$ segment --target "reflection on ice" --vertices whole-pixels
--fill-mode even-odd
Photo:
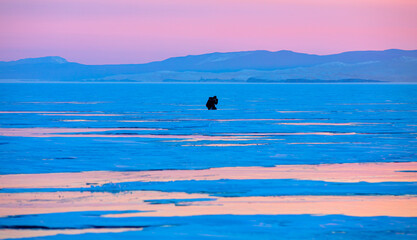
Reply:
[[[323,145],[340,144],[364,144],[366,143],[352,142],[300,142],[294,143],[296,142],[289,142],[291,143],[287,143],[285,144],[294,145]]]
[[[106,102],[102,102],[98,101],[94,102],[85,102],[73,101],[69,101],[65,102],[63,101],[61,102],[20,102],[23,104],[91,104],[108,103]]]
[[[244,122],[251,121],[249,122],[264,121],[291,121],[304,120],[302,119],[297,119],[288,118],[284,119],[156,119],[136,120],[119,120],[116,122],[188,122],[197,121],[197,122],[201,121],[206,122],[206,121],[211,122]]]
[[[0,111],[0,114],[32,114],[56,114],[73,113],[77,113],[77,111]]]
[[[367,125],[382,124],[380,123],[323,123],[317,122],[309,123],[304,122],[300,123],[276,123],[274,124],[281,125],[291,125],[308,126],[354,126],[363,125]]]
[[[0,229],[0,239],[9,239],[26,238],[41,237],[54,236],[59,234],[68,235],[75,235],[89,233],[119,233],[129,231],[139,231],[144,228],[87,228],[85,229],[55,229],[51,230],[39,229]]]
[[[96,120],[92,120],[80,119],[66,119],[62,120],[58,120],[58,121],[65,122],[97,122]]]
[[[123,114],[115,114],[97,113],[88,113],[90,114],[84,113],[43,113],[39,115],[54,116],[123,116]]]
[[[172,120],[120,120],[116,122],[121,122],[136,123],[151,122],[178,122],[180,121]]]
[[[310,180],[333,182],[388,182],[392,181],[397,182],[417,182],[417,173],[412,171],[417,171],[417,162],[400,162],[396,163],[355,163],[333,164],[307,165],[278,165],[274,167],[234,167],[214,168],[202,170],[174,170],[152,171],[133,171],[123,172],[95,171],[71,173],[18,174],[0,175],[0,188],[78,188],[89,187],[89,183],[96,183],[96,185],[101,185],[107,183],[136,182],[160,182],[188,180],[253,179],[287,179]]]
[[[282,113],[322,113],[324,112],[316,111],[277,111],[275,112]]]
[[[199,146],[216,147],[226,147],[243,146],[253,146],[264,145],[266,144],[258,143],[254,143],[252,144],[206,144],[190,145],[181,145],[184,146]]]
[[[399,103],[389,102],[385,102],[383,103],[347,103],[333,104],[336,105],[400,105],[411,104],[409,103]]]
[[[192,194],[177,192],[170,193],[153,191],[139,191],[125,192],[116,194],[103,192],[63,192],[48,192],[26,193],[0,193],[0,217],[19,215],[50,213],[79,212],[88,211],[105,211],[109,210],[114,211],[139,210],[146,205],[156,205],[145,202],[146,200],[159,199],[197,199],[212,198],[206,194]]]
[[[158,128],[44,128],[40,127],[38,128],[0,128],[0,136],[17,137],[78,137],[79,135],[63,134],[61,133],[83,133],[96,132],[119,131],[152,131],[165,130]],[[90,134],[85,134],[80,136],[90,136]],[[61,134],[56,134],[60,132]]]
[[[413,196],[276,196],[254,197],[212,197],[206,194],[190,194],[178,192],[133,191],[115,194],[100,192],[53,192],[0,194],[0,216],[72,212],[79,211],[139,211],[132,213],[112,214],[104,215],[104,217],[130,217],[153,216],[182,216],[231,214],[238,215],[279,214],[318,214],[322,215],[335,214],[340,214],[354,216],[384,216],[417,217],[417,197]],[[188,204],[177,205],[172,201],[168,201],[164,204],[152,204],[157,200],[165,199],[180,199]]]
[[[279,133],[275,132],[273,133],[230,133],[230,135],[239,135],[258,136],[283,136],[290,135],[288,136],[295,135],[326,135],[330,136],[347,135],[356,135],[360,133],[352,132],[283,132]]]
[[[202,202],[193,202],[189,205],[182,207],[177,207],[174,205],[145,206],[140,209],[146,212],[114,214],[104,215],[106,217],[128,217],[151,216],[165,216],[163,217],[178,216],[213,215],[231,214],[236,215],[257,215],[261,214],[268,215],[286,215],[301,214],[324,215],[332,215],[339,214],[343,215],[367,217],[374,216],[417,217],[417,197],[405,196],[279,196],[277,197],[238,197],[230,198],[220,197],[216,201]]]

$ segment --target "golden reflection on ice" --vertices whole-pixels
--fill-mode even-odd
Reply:
[[[69,113],[67,114],[76,113],[80,113],[77,111],[0,111],[0,114],[62,114]]]
[[[70,229],[50,230],[38,229],[34,230],[30,229],[0,229],[0,239],[7,239],[28,238],[39,237],[54,236],[59,234],[68,235],[75,235],[89,233],[119,233],[129,231],[139,231],[144,229],[142,228],[88,228],[86,229]]]
[[[294,145],[325,145],[342,144],[362,144],[360,143],[344,142],[298,142],[296,143],[287,143],[285,144]]]
[[[306,126],[355,126],[360,124],[358,123],[316,123],[308,123],[302,122],[304,123],[276,123],[274,124],[281,125],[289,125]]]
[[[65,119],[63,120],[59,120],[57,121],[68,122],[98,122],[95,120],[79,119]]]
[[[198,144],[192,145],[194,144],[186,145],[180,145],[183,146],[199,146],[216,147],[226,147],[243,146],[252,146],[265,145],[267,144],[257,143],[259,144],[254,143],[252,144],[200,144],[196,145]]]
[[[369,125],[375,125],[386,124],[390,124],[388,123],[365,123],[357,122],[339,123],[335,123],[317,122],[307,122],[291,123],[287,123],[281,122],[283,123],[275,123],[273,124],[281,125],[285,125],[304,126],[350,126]]]
[[[117,122],[172,122],[191,121],[204,121],[223,122],[231,122],[250,121],[283,121],[283,120],[287,121],[300,120],[304,120],[302,119],[154,119],[152,120],[120,120]]]
[[[254,197],[212,197],[206,194],[190,194],[178,192],[171,193],[151,191],[134,191],[115,194],[102,192],[54,192],[32,193],[14,193],[10,194],[0,193],[0,216],[54,213],[59,213],[79,211],[141,211],[139,212],[103,215],[107,217],[130,217],[153,216],[163,217],[176,216],[215,215],[232,214],[236,215],[279,214],[317,214],[321,215],[340,214],[354,216],[382,216],[417,217],[417,196],[276,196]],[[152,204],[145,200],[162,200],[165,199],[182,199],[183,203],[180,207],[172,203],[164,204]],[[213,201],[198,201],[198,198],[211,198]]]
[[[38,128],[0,128],[0,136],[17,137],[67,137],[69,136],[76,137],[79,135],[63,134],[56,134],[59,133],[82,133],[95,132],[118,131],[146,131],[151,130],[155,131],[160,130],[166,130],[159,128],[44,128],[40,127]],[[84,134],[84,136],[88,136],[91,134]]]
[[[64,137],[69,138],[73,137],[96,138],[143,138],[166,139],[183,139],[181,141],[242,141],[255,140],[263,137],[261,136],[234,136],[218,135],[220,136],[191,134],[186,135],[178,134],[127,134],[120,133],[116,134],[90,134],[92,133],[112,131],[152,131],[167,130],[160,128],[0,128],[0,136],[17,137]],[[70,133],[78,133],[76,134],[68,134]]]
[[[277,197],[249,197],[219,198],[215,201],[197,202],[192,202],[188,205],[180,207],[170,204],[158,205],[157,207],[149,205],[142,209],[147,210],[147,212],[130,213],[120,214],[110,214],[104,216],[106,217],[128,217],[151,216],[165,217],[176,216],[213,215],[233,214],[234,215],[286,215],[301,214],[324,215],[332,215],[337,214],[362,217],[379,216],[412,217],[417,217],[417,197],[412,196],[281,196]]]
[[[285,132],[277,133],[279,132],[275,132],[273,133],[231,133],[228,135],[238,135],[257,136],[284,136],[303,135],[324,135],[331,136],[356,135],[361,133],[351,132]]]
[[[259,133],[220,133],[216,135],[186,134],[134,134],[128,133],[108,134],[104,133],[96,134],[91,134],[94,133],[113,131],[151,131],[166,130],[168,129],[156,128],[49,128],[37,127],[35,128],[0,128],[0,136],[15,137],[63,137],[70,138],[74,137],[81,138],[81,137],[88,138],[142,138],[165,139],[178,139],[174,141],[243,141],[263,139],[269,136],[287,136],[310,135],[335,136],[355,135],[363,133],[349,132],[275,132],[267,133],[269,132]],[[63,120],[66,121],[90,121],[81,119],[82,120]],[[71,133],[77,133],[75,134],[69,134]]]
[[[51,213],[77,212],[88,211],[116,211],[139,210],[146,209],[145,205],[153,205],[144,200],[163,199],[184,199],[213,198],[206,194],[191,194],[179,192],[172,192],[172,193],[152,191],[142,191],[122,192],[117,194],[105,192],[76,192],[46,192],[24,193],[0,193],[0,217],[19,215]]]
[[[282,113],[321,113],[323,112],[317,111],[277,111],[275,112]]]
[[[75,188],[88,187],[93,183],[98,186],[107,183],[138,182],[161,182],[185,180],[209,180],[232,179],[238,180],[247,179],[287,179],[310,180],[333,182],[370,182],[374,183],[379,182],[417,182],[417,162],[402,162],[397,163],[354,163],[332,164],[308,165],[278,165],[274,167],[234,167],[214,168],[202,170],[179,170],[145,171],[117,172],[111,171],[96,171],[69,173],[20,174],[0,175],[0,188]]]
[[[163,120],[119,120],[116,122],[121,122],[136,123],[151,122],[177,122],[179,121]]]
[[[39,115],[54,116],[123,116],[123,114],[115,114],[97,113],[43,113]]]
[[[105,103],[109,103],[107,102],[99,102],[101,101],[93,102],[87,102],[71,101],[64,101],[60,102],[20,102],[23,104],[94,104]]]
[[[244,121],[279,121],[286,120],[284,121],[293,120],[303,120],[301,119],[289,119],[285,118],[287,119],[207,119],[209,121],[227,122]],[[204,120],[202,121],[206,121],[206,119],[202,119]]]

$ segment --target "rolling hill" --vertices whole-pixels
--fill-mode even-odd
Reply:
[[[417,82],[417,50],[405,50],[391,49],[383,51],[355,51],[329,55],[317,55],[293,52],[284,50],[275,52],[265,51],[253,51],[205,54],[171,58],[161,61],[142,64],[98,65],[87,65],[68,61],[61,57],[54,56],[50,57],[30,58],[6,62],[0,62],[0,81],[16,80],[33,82],[38,81],[109,81],[124,82],[128,81],[149,82],[295,82],[371,82],[379,81],[396,82]]]

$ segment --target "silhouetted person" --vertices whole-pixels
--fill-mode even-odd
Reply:
[[[206,106],[208,109],[209,110],[217,110],[217,109],[215,105],[219,104],[218,103],[218,100],[216,96],[212,97],[209,97],[208,102],[207,100]]]

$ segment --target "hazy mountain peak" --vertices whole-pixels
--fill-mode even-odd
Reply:
[[[68,63],[68,61],[64,58],[57,56],[47,56],[45,57],[33,58],[29,58],[21,59],[16,61],[12,61],[15,63],[24,64],[37,64],[44,63],[55,64],[59,64]]]

